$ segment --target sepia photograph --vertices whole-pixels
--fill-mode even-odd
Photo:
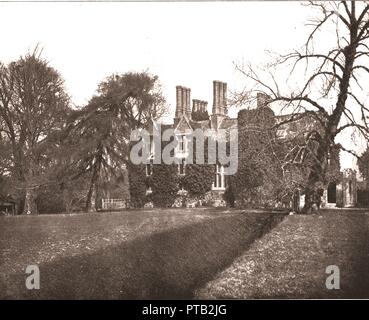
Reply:
[[[0,1],[1,46],[0,51],[0,300],[130,300],[147,301],[139,308],[140,319],[161,316],[165,318],[231,315],[227,300],[318,300],[369,299],[369,1],[161,1]],[[188,301],[183,307],[165,304],[166,299]]]

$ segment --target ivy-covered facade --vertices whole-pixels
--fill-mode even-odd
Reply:
[[[150,161],[146,164],[130,168],[130,192],[132,205],[139,207],[172,207],[205,205],[222,206],[229,204],[264,206],[279,206],[302,207],[304,198],[302,168],[297,168],[297,174],[292,173],[296,168],[281,167],[280,160],[287,154],[286,141],[291,141],[298,146],[298,137],[304,137],[304,132],[309,132],[311,126],[317,126],[316,122],[308,117],[284,125],[273,131],[267,130],[290,115],[278,116],[266,105],[267,97],[260,93],[255,100],[256,106],[239,111],[238,118],[228,117],[227,98],[227,83],[213,80],[213,98],[212,113],[208,116],[207,101],[195,99],[191,101],[191,89],[181,86],[176,86],[176,106],[175,117],[172,125],[162,125],[160,130],[173,129],[177,142],[174,154],[177,161],[174,165],[154,164],[154,153],[150,153]],[[196,158],[196,150],[188,148],[189,136],[196,129],[216,131],[238,129],[238,172],[232,176],[225,176],[225,167],[219,164],[187,164],[187,158],[191,151]],[[356,172],[348,170],[340,173],[339,152],[332,151],[330,168],[325,185],[322,186],[321,206],[356,206]],[[150,130],[152,133],[158,124],[153,122]],[[292,151],[293,156],[299,157],[298,151]],[[268,144],[274,140],[273,146]]]

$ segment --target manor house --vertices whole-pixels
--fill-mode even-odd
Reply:
[[[210,129],[216,130],[223,129],[238,128],[238,119],[228,117],[227,98],[227,83],[219,81],[213,81],[213,98],[212,111],[207,119],[199,120],[193,119],[193,113],[199,113],[206,114],[208,107],[208,102],[203,100],[195,99],[191,100],[191,89],[183,86],[176,86],[176,104],[175,117],[172,125],[166,127],[174,128],[178,142],[178,146],[176,152],[176,156],[180,159],[178,167],[178,175],[186,175],[186,165],[185,158],[187,146],[187,141],[186,137],[189,133],[198,128],[205,130]],[[330,183],[324,191],[322,202],[322,206],[352,207],[356,205],[357,199],[356,172],[350,169],[342,172],[342,177],[339,183]],[[223,205],[222,195],[226,189],[227,183],[227,179],[224,173],[224,167],[220,165],[216,165],[216,170],[212,186],[211,196],[214,205]],[[283,138],[288,136],[300,130],[301,124],[297,125],[293,123],[280,128],[278,135]],[[256,108],[265,107],[266,96],[262,94],[258,94],[256,100]],[[299,207],[303,206],[304,197],[300,196]],[[151,169],[148,164],[146,172],[150,175]],[[310,126],[311,122],[306,122],[302,124],[304,126]]]

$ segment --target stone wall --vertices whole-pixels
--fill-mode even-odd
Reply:
[[[336,185],[336,203],[328,203],[328,186],[324,191],[322,198],[322,202],[321,207],[325,208],[326,207],[355,207],[357,204],[357,184],[356,171],[351,169],[346,169],[342,172],[342,176],[340,180]]]
[[[351,169],[346,169],[343,171],[342,184],[342,203],[344,207],[352,207],[356,206],[357,202],[357,186],[356,171]]]

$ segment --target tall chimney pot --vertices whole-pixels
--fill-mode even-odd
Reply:
[[[217,81],[213,81],[213,108],[212,113],[214,114],[226,116],[227,98],[227,84],[223,82]]]

